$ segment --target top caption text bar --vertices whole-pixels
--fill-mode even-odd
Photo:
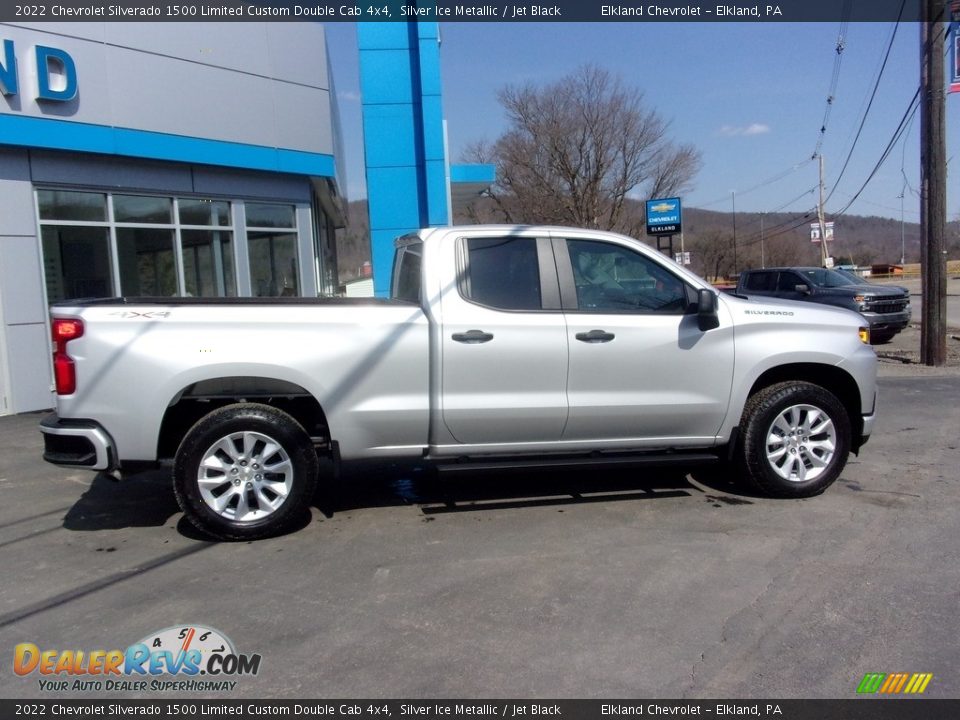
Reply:
[[[442,0],[438,2],[382,0],[351,0],[247,2],[232,0],[196,3],[182,0],[174,4],[136,0],[71,0],[24,2],[0,1],[0,22],[18,22],[234,21],[404,22],[414,20],[449,22],[625,22],[836,22],[847,20],[854,22],[892,22],[900,16],[902,21],[919,21],[920,0],[874,0],[852,3],[845,16],[844,3],[835,0],[785,0],[757,3],[717,4],[713,2],[606,2],[599,0]]]

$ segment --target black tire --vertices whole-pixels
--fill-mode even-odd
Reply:
[[[762,494],[773,497],[790,498],[808,497],[821,493],[835,481],[844,468],[851,445],[850,419],[846,410],[836,397],[824,388],[807,382],[790,381],[776,384],[760,390],[748,400],[743,413],[737,459],[742,477]],[[771,438],[779,438],[783,432],[783,441],[769,442]],[[800,433],[791,436],[788,427]],[[820,419],[824,414],[829,423]]]
[[[871,333],[871,337],[870,339],[871,345],[882,345],[890,342],[897,333],[898,332],[888,332],[884,333],[878,332],[876,333]]]
[[[229,540],[252,540],[280,533],[304,513],[315,492],[318,470],[318,459],[308,433],[291,415],[267,405],[241,402],[220,408],[200,419],[186,434],[176,454],[174,468],[174,488],[178,503],[189,521],[199,529],[217,538]]]

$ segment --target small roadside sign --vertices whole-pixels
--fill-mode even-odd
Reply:
[[[820,243],[820,227],[819,223],[810,223],[810,232],[811,242],[816,243]],[[826,234],[826,238],[828,241],[832,241],[834,237],[834,222],[831,221],[824,224]]]

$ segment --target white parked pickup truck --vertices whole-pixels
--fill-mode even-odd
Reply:
[[[810,496],[827,488],[871,434],[876,410],[876,360],[863,319],[849,310],[789,301],[751,301],[718,293],[702,280],[635,239],[598,231],[551,227],[479,226],[426,229],[397,240],[390,300],[126,298],[69,302],[51,308],[57,411],[41,423],[49,463],[124,474],[151,464],[172,464],[175,494],[189,521],[219,538],[246,539],[277,533],[305,510],[316,487],[320,455],[339,463],[373,459],[488,468],[614,463],[727,463],[765,494],[786,497]]]

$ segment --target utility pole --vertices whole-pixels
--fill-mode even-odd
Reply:
[[[920,44],[921,48],[921,118],[920,137],[921,171],[921,250],[923,307],[922,314],[921,362],[929,366],[943,366],[946,362],[946,266],[945,243],[946,188],[944,66],[944,23],[947,19],[944,0],[921,0]]]
[[[826,226],[824,212],[824,194],[825,190],[824,183],[824,159],[822,153],[818,155],[819,161],[819,191],[818,214],[818,219],[820,231],[820,245],[821,267],[827,267],[827,262],[828,254],[827,245]]]
[[[901,201],[901,260],[900,258],[901,268],[905,265],[905,242],[904,219],[904,212],[905,186],[898,197]]]
[[[765,213],[761,213],[760,224],[760,239],[761,261],[761,268],[764,269],[765,267],[764,239],[764,223]]]
[[[734,275],[737,276],[739,271],[737,259],[737,242],[736,219],[735,196],[735,190],[731,190],[732,202],[733,232],[733,234]]]

